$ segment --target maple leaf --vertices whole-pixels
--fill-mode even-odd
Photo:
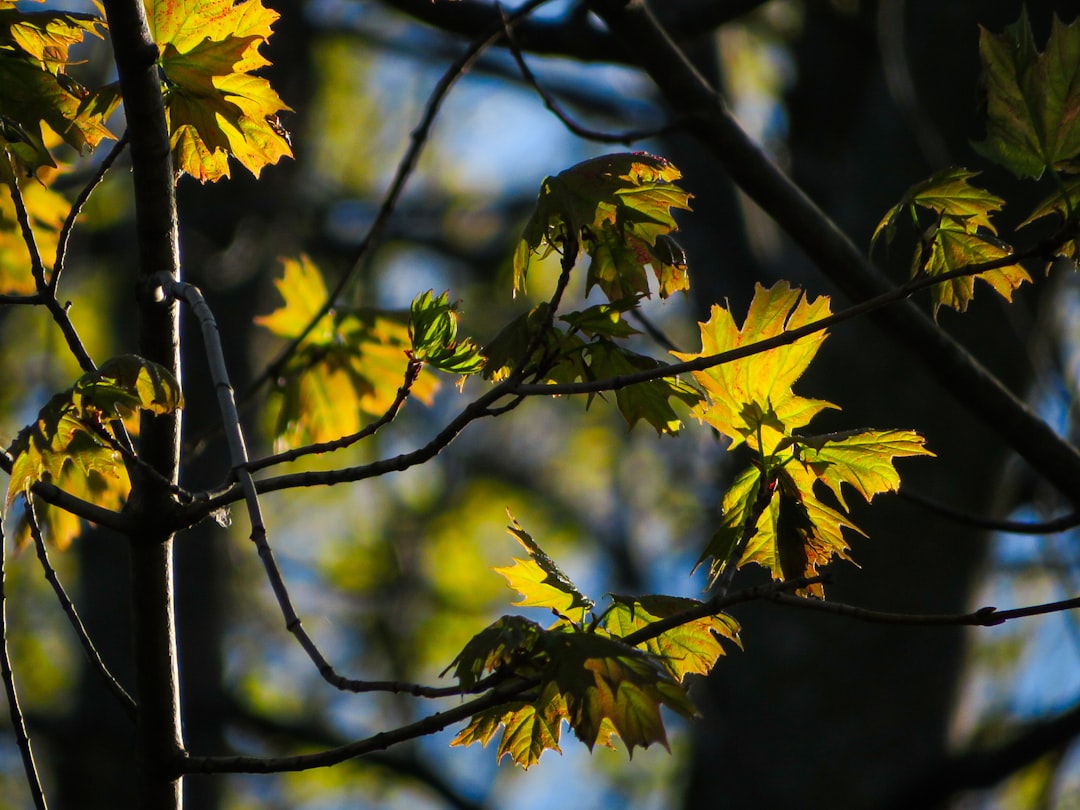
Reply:
[[[811,437],[800,437],[796,440],[799,447],[797,459],[830,488],[842,506],[848,509],[842,486],[848,484],[869,503],[876,494],[898,491],[901,478],[893,463],[894,457],[934,456],[925,446],[925,438],[914,432],[906,430],[865,430]]]
[[[897,430],[877,431],[863,430],[812,437],[787,437],[778,444],[776,455],[769,457],[766,467],[774,472],[769,485],[769,499],[754,525],[752,535],[735,567],[752,562],[768,569],[775,580],[817,576],[821,568],[836,558],[850,560],[844,529],[866,536],[849,518],[843,485],[848,484],[868,502],[877,494],[898,490],[900,479],[892,461],[898,457],[933,455],[924,445],[924,438],[911,431]],[[722,521],[697,564],[711,557],[710,577],[713,582],[723,571],[752,519],[763,479],[761,466],[752,466],[738,476],[722,499]],[[823,503],[814,490],[818,481],[832,491],[843,512]],[[824,588],[817,582],[797,592],[823,598]]]
[[[906,210],[918,229],[917,208],[922,208],[963,221],[972,233],[980,227],[996,233],[990,217],[1002,209],[1005,200],[989,192],[970,184],[970,179],[980,174],[961,167],[950,167],[909,188],[898,203],[886,213],[875,229],[871,243],[871,248],[883,232],[890,244],[895,234],[898,217]]]
[[[945,216],[936,226],[923,270],[930,276],[936,276],[981,263],[1005,258],[1013,253],[1011,247],[987,236],[971,232],[963,221]],[[984,281],[1006,300],[1011,301],[1013,291],[1022,284],[1031,280],[1026,270],[1019,264],[1011,264],[973,275],[956,277],[932,287],[931,292],[935,314],[942,305],[964,312],[974,293],[974,283],[976,279]]]
[[[1025,227],[1038,220],[1054,214],[1060,215],[1063,220],[1075,222],[1080,211],[1080,176],[1073,176],[1062,179],[1058,189],[1038,204],[1027,219],[1019,225],[1018,229]],[[1067,237],[1055,249],[1055,255],[1077,262],[1080,258],[1080,235],[1074,225]],[[1080,170],[1080,166],[1073,164],[1068,167],[1073,172]]]
[[[763,452],[777,443],[785,433],[806,424],[823,409],[837,407],[829,402],[799,397],[792,392],[791,386],[804,372],[827,336],[823,329],[790,344],[692,374],[708,396],[708,401],[695,406],[694,415],[731,439],[733,448],[744,441]],[[800,291],[781,281],[768,290],[758,283],[743,328],[737,328],[729,310],[714,304],[709,322],[700,325],[703,351],[694,354],[671,352],[680,359],[685,360],[711,356],[765,339],[824,318],[830,314],[829,299],[823,296],[811,301]],[[758,433],[766,447],[758,448]]]
[[[1007,27],[1002,34],[993,34],[982,28],[980,36],[980,54],[986,91],[987,125],[985,140],[972,144],[977,151],[1021,177],[1039,178],[1046,169],[1055,170],[1080,153],[1080,128],[1075,125],[1080,108],[1080,27],[1074,22],[1066,26],[1055,15],[1045,52],[1038,51],[1025,8],[1016,23]]]
[[[130,482],[122,457],[103,437],[108,434],[107,420],[129,416],[142,409],[159,414],[173,411],[183,405],[179,386],[168,370],[133,355],[125,355],[108,360],[96,371],[83,374],[71,388],[52,397],[39,413],[37,420],[20,431],[8,451],[14,458],[6,502],[8,509],[18,495],[29,495],[31,487],[38,481],[48,481],[81,498],[109,508],[118,508],[130,489]],[[41,509],[43,527],[53,542],[63,549],[82,530],[79,518],[52,507]]]
[[[589,159],[543,181],[534,213],[526,225],[514,257],[514,290],[524,290],[528,268],[534,255],[545,256],[552,251],[581,246],[591,258],[585,289],[597,285],[612,302],[636,295],[650,295],[646,267],[651,269],[658,282],[661,298],[688,287],[685,258],[668,235],[678,227],[671,214],[671,208],[689,209],[689,195],[674,184],[682,174],[665,159],[642,153],[620,153]]]
[[[725,638],[741,647],[738,622],[726,614],[719,613],[688,622],[665,632],[639,646],[656,656],[663,666],[680,682],[689,674],[707,675],[718,660],[726,651],[720,639]],[[613,635],[623,637],[663,619],[701,605],[697,600],[671,596],[655,595],[634,597],[614,595],[612,607],[604,616],[604,629]]]
[[[560,616],[565,616],[575,610],[580,610],[583,618],[585,612],[592,608],[594,603],[580,591],[511,515],[511,524],[507,530],[529,553],[529,560],[515,559],[514,566],[493,569],[505,577],[510,587],[522,594],[522,599],[514,604],[521,606],[549,608]]]
[[[111,89],[91,90],[83,87],[64,73],[70,46],[81,41],[87,32],[100,36],[98,29],[104,22],[93,15],[54,11],[25,12],[8,7],[0,9],[0,145],[28,175],[33,175],[40,167],[57,165],[45,144],[48,130],[54,132],[77,151],[91,149],[105,138],[113,137],[104,122],[117,104],[120,97]],[[6,169],[0,176],[0,182],[13,183],[10,171]]]
[[[593,633],[573,632],[548,632],[545,636],[545,646],[551,658],[549,678],[557,687],[565,703],[568,721],[578,738],[592,750],[597,743],[610,746],[610,736],[615,733],[624,741],[631,756],[635,746],[648,747],[653,741],[669,747],[659,708],[664,705],[687,717],[693,717],[696,712],[685,691],[655,656]]]
[[[456,305],[449,302],[449,295],[446,291],[436,298],[430,290],[416,297],[412,303],[410,312],[409,333],[412,344],[411,354],[415,358],[443,371],[465,375],[476,373],[483,369],[485,361],[478,348],[470,339],[458,340],[457,334],[458,324]]]
[[[272,429],[278,449],[301,446],[308,443],[329,441],[358,432],[367,419],[381,417],[394,401],[405,374],[412,345],[406,315],[370,309],[337,309],[321,317],[300,345],[277,380],[273,395]],[[275,283],[284,300],[284,305],[268,315],[255,318],[255,322],[287,340],[298,337],[319,312],[329,293],[317,268],[307,257],[284,261],[284,276]],[[431,374],[420,373],[410,390],[412,396],[430,405],[438,383]]]
[[[473,716],[468,726],[456,735],[450,744],[454,746],[465,746],[480,741],[485,747],[501,725],[504,731],[496,754],[496,761],[500,762],[504,756],[509,755],[514,763],[525,769],[539,762],[540,757],[545,750],[554,750],[561,753],[559,745],[565,710],[560,708],[558,701],[548,700],[541,709],[534,703],[514,702],[505,706],[492,708]]]
[[[176,173],[187,173],[206,183],[230,176],[230,155],[258,178],[262,168],[292,155],[289,139],[276,115],[289,109],[266,80],[249,72],[269,64],[258,50],[271,36],[271,27],[280,15],[262,5],[260,0],[245,0],[235,5],[229,0],[146,0],[152,36],[161,49],[160,66],[165,78],[165,104]]]
[[[617,407],[631,429],[641,418],[652,425],[659,435],[665,434],[676,435],[683,425],[672,405],[672,401],[679,401],[689,406],[700,405],[703,396],[694,388],[674,377],[664,377],[620,388],[615,393]],[[664,364],[650,357],[638,354],[605,339],[599,339],[584,346],[585,367],[588,379],[606,379],[661,368]]]
[[[452,669],[463,690],[472,689],[484,674],[493,672],[501,667],[515,663],[522,664],[532,656],[544,631],[537,623],[520,616],[507,615],[498,619],[470,640],[442,674]]]

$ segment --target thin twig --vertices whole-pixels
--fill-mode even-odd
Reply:
[[[776,593],[762,598],[784,605],[837,615],[872,623],[918,626],[996,626],[1011,620],[1080,608],[1080,597],[1001,611],[992,606],[987,606],[970,613],[956,614],[912,614],[872,610],[847,604],[793,596],[788,594]]]
[[[617,390],[640,383],[673,376],[687,372],[702,371],[793,343],[805,337],[904,300],[921,290],[959,278],[972,276],[1026,259],[1046,256],[1048,242],[1042,242],[1030,251],[972,265],[934,276],[920,275],[901,286],[835,313],[797,328],[787,330],[777,335],[737,347],[728,351],[683,362],[663,365],[640,372],[609,378],[570,383],[546,384],[523,384],[516,387],[514,393],[522,396],[583,394]]]
[[[377,682],[349,679],[338,674],[303,627],[302,622],[295,609],[269,542],[255,483],[248,467],[248,455],[234,395],[225,363],[219,331],[213,314],[198,288],[188,283],[175,281],[167,274],[161,274],[157,279],[166,295],[186,302],[200,323],[210,375],[215,387],[223,424],[226,430],[231,465],[246,504],[251,526],[250,538],[256,548],[288,631],[292,634],[327,682],[341,690],[355,692],[386,691],[438,697],[453,693],[446,689],[433,689],[415,684],[381,681]]]
[[[631,145],[637,141],[663,136],[669,134],[678,128],[676,124],[670,124],[649,130],[632,130],[621,133],[609,133],[587,128],[574,121],[558,102],[540,83],[526,62],[510,24],[510,16],[500,4],[496,3],[503,20],[505,38],[509,49],[515,60],[524,79],[542,99],[546,108],[573,134],[583,139],[600,143]]]
[[[2,521],[0,521],[0,672],[4,685],[12,727],[21,756],[28,786],[32,796],[36,810],[47,810],[47,803],[37,771],[30,740],[19,703],[14,676],[9,656],[6,609],[6,580],[5,575],[6,541],[3,531]]]
[[[980,529],[1016,534],[1028,534],[1037,535],[1050,534],[1067,530],[1080,525],[1080,512],[1074,511],[1059,517],[1039,522],[1029,522],[988,518],[958,510],[922,495],[901,488],[898,494],[904,499],[957,523]]]
[[[349,435],[330,441],[315,443],[258,459],[248,462],[245,466],[250,473],[283,463],[291,462],[307,455],[327,453],[346,448],[358,442],[371,437],[382,428],[394,420],[407,398],[422,368],[422,363],[418,361],[410,361],[407,366],[403,383],[398,389],[394,400],[381,417],[365,426],[361,430]]]
[[[100,675],[109,691],[115,696],[132,721],[136,719],[138,709],[134,700],[108,668],[88,633],[73,603],[67,594],[55,570],[51,564],[34,507],[32,496],[25,499],[26,518],[36,549],[37,555],[46,579],[52,587],[59,603],[69,621],[92,668]]]
[[[48,294],[55,299],[61,275],[65,266],[68,245],[76,220],[92,193],[102,181],[108,171],[130,141],[126,129],[107,155],[103,158],[94,175],[84,187],[73,203],[59,234],[52,276],[48,284]]]
[[[321,319],[330,312],[338,298],[363,267],[373,248],[377,244],[426,145],[436,117],[449,91],[473,65],[482,53],[504,37],[504,27],[500,24],[469,46],[466,52],[449,67],[436,85],[428,100],[421,120],[410,136],[410,143],[397,168],[395,175],[370,228],[357,250],[357,255],[351,268],[338,282],[323,304],[301,331],[264,370],[254,378],[240,398],[240,402],[244,403],[269,381],[279,376],[288,361]],[[510,27],[514,25],[548,0],[530,0],[510,15]]]
[[[16,180],[9,187],[24,243],[29,251],[31,260],[31,272],[38,292],[64,337],[68,347],[83,371],[92,371],[96,368],[67,313],[67,309],[61,305],[53,294],[45,277],[45,268],[19,184]],[[12,160],[12,171],[17,173]]]

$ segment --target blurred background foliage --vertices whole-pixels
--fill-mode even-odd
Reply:
[[[447,748],[452,731],[333,769],[290,775],[187,780],[188,807],[203,809],[729,807],[882,807],[904,795],[926,808],[971,785],[929,780],[972,742],[991,747],[1037,718],[1064,715],[1080,696],[1080,633],[1068,614],[966,634],[869,626],[751,606],[735,613],[745,624],[746,652],[728,656],[695,694],[704,716],[690,728],[670,716],[672,752],[587,752],[572,739],[528,773],[495,765],[493,751]],[[434,682],[468,638],[511,607],[514,596],[492,569],[521,552],[505,530],[508,509],[584,591],[700,594],[704,579],[688,575],[707,540],[731,467],[711,432],[692,422],[676,440],[627,427],[613,407],[601,399],[529,401],[508,416],[479,423],[427,465],[361,484],[276,493],[265,498],[272,541],[306,628],[347,676]],[[309,253],[331,284],[351,266],[435,83],[463,43],[376,0],[272,0],[281,14],[265,71],[286,103],[296,161],[204,188],[186,177],[180,185],[184,270],[216,310],[237,389],[260,372],[282,343],[252,321],[279,306],[280,259]],[[725,88],[742,123],[864,245],[878,219],[907,187],[949,161],[973,164],[968,139],[976,137],[977,22],[998,31],[1019,14],[1016,3],[772,0],[685,41],[703,72]],[[616,149],[575,138],[547,111],[504,51],[494,49],[450,93],[387,234],[344,295],[349,304],[400,309],[426,288],[462,299],[462,331],[483,343],[549,291],[558,268],[552,263],[530,270],[531,298],[512,298],[510,259],[542,179],[582,159]],[[239,513],[231,530],[202,524],[179,540],[180,633],[188,744],[200,753],[311,751],[415,720],[434,708],[410,697],[338,694],[324,683],[284,629]],[[843,423],[915,428],[927,434],[939,461],[902,467],[906,482],[959,508],[1036,519],[1062,507],[984,428],[959,410],[874,328],[858,324],[837,331],[799,392],[843,405]],[[1009,606],[1075,595],[1079,560],[1075,538],[988,538],[894,499],[855,519],[871,533],[853,549],[864,570],[841,566],[833,596],[883,609],[963,610],[976,603]],[[14,654],[50,797],[58,808],[118,808],[130,804],[125,758],[132,732],[83,661],[29,550],[11,561],[7,594]],[[695,320],[723,298],[742,310],[756,282],[787,278],[818,294],[832,290],[693,143],[677,134],[633,145],[672,159],[684,172],[695,212],[679,217],[690,262],[692,294],[645,307],[649,320],[683,351],[697,351]],[[944,312],[942,321],[1068,434],[1072,432],[1080,287],[1059,272],[1007,308],[986,297],[963,319]],[[61,292],[93,357],[131,351],[132,210],[124,157],[92,198],[76,235]],[[0,432],[8,442],[52,392],[68,386],[78,372],[43,311],[4,307],[0,324]],[[541,80],[588,127],[619,132],[665,124],[663,105],[642,76],[624,65],[547,55],[528,58]],[[108,662],[130,683],[122,540],[96,530],[54,560]],[[1015,766],[955,800],[958,807],[1075,807],[1080,769],[1067,737],[1025,770]],[[228,468],[196,328],[185,324],[185,427],[192,452],[183,483],[193,489],[219,482]],[[470,379],[460,393],[447,377],[431,408],[411,400],[392,426],[353,449],[295,464],[296,469],[349,465],[423,445],[485,382]],[[17,751],[0,735],[0,807],[24,807]],[[77,164],[32,194],[72,198],[93,164]],[[78,71],[108,77],[107,52],[92,41]],[[0,237],[3,279],[25,263],[8,237]],[[552,2],[539,13],[551,22],[572,16],[576,4]],[[259,396],[244,413],[250,433],[266,428]],[[1035,2],[1028,7],[1039,31],[1047,29],[1053,3]],[[703,3],[669,0],[664,13],[693,15]],[[666,348],[642,337],[637,348],[662,358]],[[568,309],[582,302],[581,278],[570,287]],[[264,432],[255,448],[269,452],[273,438]],[[0,198],[0,226],[11,218]]]

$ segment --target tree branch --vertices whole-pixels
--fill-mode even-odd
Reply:
[[[0,521],[0,677],[3,681],[8,707],[8,711],[18,749],[20,753],[27,782],[36,810],[47,810],[47,803],[39,778],[30,741],[18,699],[14,674],[9,657],[6,606],[6,580],[5,576],[6,542],[3,531],[2,521]]]
[[[687,128],[725,167],[735,182],[783,227],[793,240],[844,293],[857,302],[888,293],[893,287],[864,257],[862,253],[799,187],[795,185],[739,127],[719,95],[696,70],[655,19],[644,0],[589,0],[589,7],[603,19],[615,36],[634,48],[639,63],[655,81],[675,114],[687,120]],[[1080,507],[1080,452],[1060,437],[1023,402],[919,309],[908,304],[878,311],[873,320],[918,358],[945,389],[982,419],[1075,505]]]

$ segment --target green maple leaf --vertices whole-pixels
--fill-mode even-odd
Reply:
[[[876,494],[898,491],[901,478],[892,460],[898,457],[929,456],[935,455],[925,447],[925,439],[915,432],[906,430],[868,430],[797,439],[799,461],[829,487],[842,506],[848,509],[842,485],[848,484],[869,503]]]
[[[915,227],[919,229],[918,209],[928,210],[936,214],[936,221],[923,233],[922,242],[915,251],[912,267],[912,277],[924,272],[932,277],[980,263],[1007,257],[1013,249],[993,237],[997,234],[991,217],[1005,205],[1003,199],[970,184],[970,179],[978,174],[959,167],[953,167],[938,173],[908,190],[900,202],[886,213],[875,230],[871,246],[883,232],[890,243],[895,233],[897,220],[903,211],[908,211]],[[1022,266],[1015,264],[974,275],[955,278],[933,287],[931,291],[935,313],[942,304],[964,312],[973,295],[975,278],[981,279],[1010,302],[1013,290],[1030,278]]]
[[[582,593],[511,515],[511,524],[507,530],[529,553],[529,560],[515,559],[514,566],[493,569],[505,577],[510,587],[519,592],[523,598],[515,605],[548,608],[562,616],[568,615],[571,611],[580,610],[582,618],[585,612],[592,608],[594,603]]]
[[[630,297],[610,303],[591,306],[584,310],[571,312],[559,316],[559,320],[564,321],[572,332],[580,332],[589,337],[626,338],[641,332],[629,325],[623,316],[625,312],[635,309],[641,300],[642,295],[635,295]]]
[[[292,155],[289,137],[276,118],[279,112],[289,110],[266,80],[249,72],[270,64],[258,51],[271,35],[271,27],[280,15],[262,5],[260,0],[245,0],[235,5],[229,0],[146,0],[151,32],[161,51],[160,65],[165,78],[165,103],[176,172],[189,174],[204,182],[228,177],[230,155],[257,177],[263,168]]]
[[[768,503],[753,528],[753,535],[735,567],[753,562],[769,570],[775,580],[817,576],[822,567],[836,558],[850,560],[844,530],[864,534],[849,518],[843,485],[851,486],[868,502],[877,494],[898,490],[900,478],[892,460],[899,457],[934,455],[924,447],[924,438],[911,431],[897,430],[878,431],[866,430],[811,437],[787,437],[781,440],[768,460],[768,469],[776,470]],[[698,562],[711,558],[710,576],[713,581],[719,577],[751,520],[762,484],[762,469],[755,465],[740,473],[722,499],[722,521]],[[824,484],[837,499],[841,511],[823,502],[815,492],[816,483]],[[813,584],[798,592],[823,598],[824,590],[820,584]]]
[[[409,333],[412,344],[411,354],[414,358],[443,371],[464,375],[476,373],[483,369],[485,360],[477,346],[469,339],[459,340],[457,335],[458,323],[456,304],[449,303],[449,293],[445,292],[436,297],[430,290],[416,297],[411,305]]]
[[[875,229],[871,243],[871,249],[883,232],[890,243],[894,237],[898,218],[907,210],[916,228],[919,228],[917,209],[921,208],[962,221],[973,231],[983,227],[993,233],[997,233],[991,221],[992,215],[1004,207],[1004,199],[970,184],[969,180],[979,174],[960,167],[950,167],[909,188],[898,203],[886,213]]]
[[[1006,258],[1014,252],[1010,247],[988,236],[971,232],[963,221],[944,217],[935,228],[931,245],[923,269],[929,276],[935,276],[981,263]],[[1022,284],[1031,280],[1026,270],[1019,264],[1012,264],[973,275],[956,277],[932,287],[932,298],[935,313],[942,305],[964,312],[974,293],[975,279],[984,281],[1006,300],[1011,301],[1013,291]]]
[[[758,449],[759,435],[767,448],[775,445],[784,434],[806,424],[823,409],[837,407],[825,401],[803,398],[794,394],[791,387],[809,365],[826,337],[826,331],[819,331],[787,345],[705,370],[692,373],[709,398],[694,409],[694,415],[733,440],[733,447],[748,440],[752,448]],[[780,282],[767,290],[758,284],[742,329],[736,326],[730,311],[714,304],[709,322],[700,325],[703,350],[697,354],[671,352],[682,361],[710,356],[765,339],[824,318],[830,314],[829,299],[823,296],[811,301],[799,290]]]
[[[357,432],[366,421],[383,415],[395,399],[402,383],[412,347],[407,318],[400,313],[360,309],[340,309],[322,316],[279,376],[272,397],[272,429],[277,448],[283,449],[336,439]],[[306,257],[284,261],[284,276],[275,283],[284,300],[284,305],[268,315],[254,319],[256,323],[285,339],[297,338],[325,304],[328,293],[318,268]],[[439,384],[431,374],[421,373],[413,384],[410,395],[429,405]]]
[[[500,727],[505,728],[496,753],[496,762],[501,761],[504,756],[509,755],[514,763],[524,769],[538,763],[543,752],[547,750],[554,750],[561,753],[559,743],[564,712],[558,710],[556,701],[548,701],[542,710],[535,703],[516,702],[486,710],[474,716],[468,725],[451,741],[451,745],[465,746],[480,741],[485,747]]]
[[[484,674],[493,672],[502,667],[513,664],[523,664],[531,658],[536,650],[544,631],[537,623],[520,616],[506,615],[497,620],[470,640],[442,674],[452,669],[463,690],[472,689]]]
[[[674,184],[682,174],[665,159],[642,153],[622,153],[587,160],[543,182],[534,213],[525,228],[514,257],[514,291],[524,290],[528,268],[534,256],[545,256],[554,250],[564,250],[570,243],[583,248],[592,258],[587,279],[587,290],[596,284],[612,302],[636,295],[649,295],[648,266],[657,280],[662,298],[689,287],[684,258],[668,237],[677,227],[671,213],[671,208],[689,209],[689,195]]]
[[[706,675],[711,671],[717,661],[726,651],[720,639],[725,638],[741,646],[738,623],[727,614],[719,613],[689,622],[667,631],[640,646],[657,657],[674,678],[682,682],[688,674]],[[613,635],[623,637],[663,619],[700,605],[699,601],[687,598],[659,595],[630,597],[614,595],[612,608],[604,616],[604,629]]]
[[[615,393],[617,407],[630,428],[643,419],[655,428],[659,436],[663,434],[676,435],[683,424],[671,404],[675,400],[690,406],[698,406],[702,401],[702,396],[696,389],[674,377],[651,380],[618,389]],[[635,353],[605,339],[599,339],[584,346],[585,365],[582,369],[589,379],[606,379],[661,368],[664,364],[650,357]]]
[[[1017,229],[1025,227],[1040,219],[1056,214],[1066,221],[1075,221],[1080,210],[1080,177],[1076,175],[1062,179],[1058,189],[1038,204],[1027,219],[1019,225]],[[1075,226],[1055,249],[1055,255],[1077,262],[1080,258],[1080,239]],[[1072,164],[1067,168],[1071,173],[1080,170],[1080,165]]]
[[[83,374],[71,388],[54,396],[40,411],[37,420],[20,431],[9,450],[14,459],[6,501],[8,509],[18,495],[29,495],[31,487],[39,481],[48,481],[76,496],[109,508],[118,508],[130,489],[130,482],[122,457],[101,435],[109,431],[106,421],[131,416],[142,409],[158,414],[171,412],[182,407],[182,399],[176,379],[164,368],[133,355],[125,355],[107,361],[96,371]],[[50,507],[41,507],[43,526],[52,542],[63,549],[81,532],[81,523],[77,517]]]
[[[999,35],[981,29],[980,49],[987,104],[986,139],[973,145],[981,154],[1007,168],[1019,177],[1039,178],[1046,169],[1054,170],[1076,157],[1080,150],[1080,128],[1075,124],[1080,111],[1080,27],[1075,23],[1064,25],[1055,15],[1045,52],[1038,51],[1026,11],[1022,10],[1019,20]]]
[[[567,719],[578,738],[591,749],[597,744],[611,746],[610,737],[615,733],[624,741],[632,757],[634,746],[647,747],[655,741],[669,747],[659,708],[663,705],[691,718],[696,712],[685,691],[655,656],[595,634],[575,632],[560,633],[548,632],[545,645],[551,658],[549,679],[555,684],[565,703]]]

